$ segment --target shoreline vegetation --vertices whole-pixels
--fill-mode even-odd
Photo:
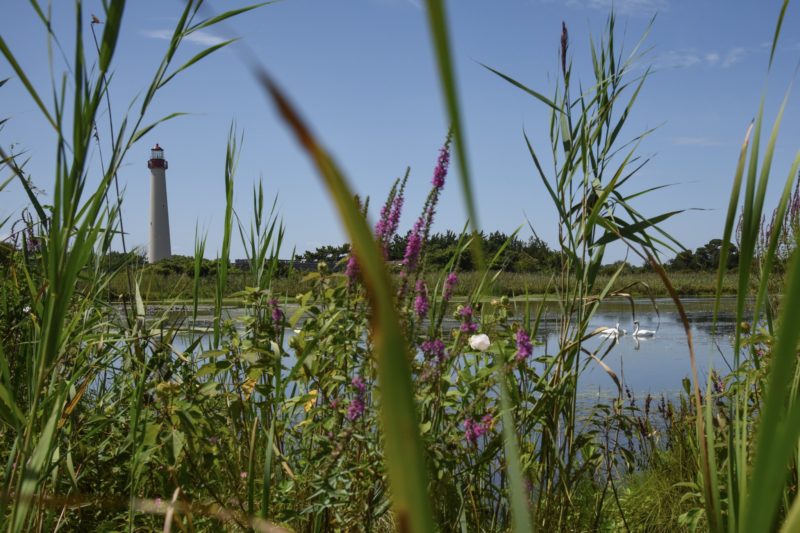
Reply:
[[[222,246],[213,266],[204,259],[207,237],[198,231],[189,274],[151,274],[126,252],[122,202],[115,176],[131,150],[165,119],[150,118],[151,105],[167,82],[234,41],[225,41],[188,56],[180,45],[189,35],[268,7],[264,3],[213,15],[199,0],[187,0],[152,82],[123,116],[112,115],[113,73],[125,2],[108,0],[101,16],[88,16],[77,1],[73,45],[55,39],[49,10],[30,4],[62,54],[50,54],[51,87],[35,87],[5,41],[0,38],[0,52],[55,134],[52,196],[44,203],[20,153],[0,149],[0,166],[12,175],[0,187],[21,186],[30,203],[19,219],[0,222],[12,230],[0,262],[0,530],[20,531],[347,531],[432,533],[436,531],[709,531],[713,532],[800,531],[800,413],[797,318],[800,314],[800,152],[787,170],[771,168],[784,106],[769,126],[762,107],[744,137],[723,231],[708,258],[718,274],[669,272],[658,258],[682,246],[661,226],[680,211],[642,214],[638,200],[661,187],[639,184],[641,132],[628,133],[627,120],[651,70],[642,68],[643,41],[623,55],[613,11],[601,37],[590,41],[591,68],[577,80],[567,24],[560,27],[558,77],[545,95],[488,66],[486,76],[497,76],[550,112],[549,141],[526,145],[538,186],[553,202],[558,233],[547,275],[518,274],[502,254],[515,248],[515,234],[491,247],[477,226],[444,0],[424,1],[448,117],[452,126],[434,158],[428,194],[396,251],[409,171],[391,184],[385,201],[372,217],[307,123],[254,55],[245,62],[315,168],[352,242],[343,256],[300,275],[280,271],[284,228],[264,200],[264,183],[254,186],[249,217],[232,209],[240,134],[232,126],[223,152],[225,201]],[[588,327],[603,303],[650,291],[670,296],[686,330],[687,374],[678,400],[631,391],[611,356],[620,331]],[[714,317],[724,294],[734,294],[730,367],[699,376],[690,325],[680,295],[714,287]],[[460,184],[472,225],[456,237],[448,253],[436,255],[430,234],[440,196],[450,182]],[[169,307],[149,313],[144,301],[188,295],[185,315],[196,322],[201,301],[208,300],[205,329],[178,345]],[[587,407],[578,392],[588,367],[598,369],[616,394]],[[558,323],[546,344],[538,341],[546,304],[529,299],[519,305],[509,297],[548,292],[555,287],[560,297],[545,319]],[[626,264],[606,265],[606,245],[621,245],[650,271],[630,273]],[[240,272],[231,265],[231,241],[238,233],[252,268]],[[770,175],[786,181],[771,218],[764,209]],[[788,3],[784,0],[772,38],[771,69]],[[107,260],[119,240],[125,260],[111,269]],[[243,311],[225,316],[224,304],[235,294]],[[675,260],[698,265],[696,252],[679,252]],[[459,179],[448,176],[451,155],[458,163]],[[122,292],[122,306],[109,304]],[[57,95],[50,107],[42,96]]]
[[[527,296],[534,299],[559,294],[555,287],[556,278],[554,274],[534,273],[512,273],[501,271],[489,271],[495,282],[485,291],[486,298],[504,296],[522,301]],[[166,301],[189,302],[194,298],[194,277],[186,274],[166,274],[150,273],[145,270],[140,276],[139,287],[141,297],[145,302]],[[647,272],[620,274],[611,290],[626,292],[634,297],[668,297],[669,293],[657,273]],[[717,293],[717,274],[713,272],[672,272],[669,277],[676,292],[683,297],[714,297]],[[277,277],[272,280],[271,291],[279,299],[292,298],[309,290],[313,284],[306,273],[295,272],[291,276]],[[250,273],[234,270],[229,271],[227,287],[224,296],[226,303],[245,303],[242,294],[250,279]],[[480,282],[483,274],[478,272],[461,272],[458,283],[454,286],[453,294],[458,300],[469,296]],[[120,301],[127,294],[125,273],[118,273],[109,281],[107,299],[111,304]],[[216,290],[216,277],[200,278],[198,297],[200,301],[212,301]],[[737,293],[737,274],[731,271],[723,277],[720,295],[731,296]],[[777,287],[782,287],[782,278],[777,276],[771,282]],[[429,285],[435,282],[435,274],[424,276]],[[598,283],[608,283],[610,276],[598,277]],[[395,276],[395,282],[399,282],[399,277]]]

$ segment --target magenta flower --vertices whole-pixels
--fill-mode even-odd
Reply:
[[[375,227],[375,234],[382,247],[385,258],[388,254],[388,244],[391,241],[397,230],[404,201],[404,190],[407,178],[407,176],[401,181],[396,181],[385,204],[382,206],[379,219]]]
[[[354,421],[362,416],[365,410],[366,405],[365,403],[366,383],[360,375],[356,375],[351,379],[351,384],[356,390],[356,396],[350,403],[348,406],[346,416],[349,421]]]
[[[356,420],[362,416],[365,410],[365,405],[364,401],[361,396],[358,396],[352,400],[348,407],[346,415],[347,419],[352,422]]]
[[[387,205],[383,205],[381,209],[379,218],[374,230],[376,236],[379,240],[383,240],[387,232],[388,220],[390,210]]]
[[[284,317],[283,313],[278,304],[277,300],[273,298],[268,303],[271,308],[272,308],[271,313],[271,317],[273,322],[278,325],[282,322]]]
[[[517,346],[516,360],[519,362],[526,360],[532,353],[533,347],[529,336],[523,328],[519,328],[516,333],[516,348]]]
[[[460,331],[467,333],[473,333],[477,331],[477,325],[472,321],[473,313],[473,308],[469,304],[458,309],[458,314],[462,319],[462,323],[460,327]]]
[[[444,286],[444,292],[443,297],[445,301],[449,301],[452,295],[454,288],[457,283],[458,279],[456,272],[450,272],[446,278]]]
[[[396,233],[399,223],[400,216],[404,201],[403,190],[401,187],[399,194],[394,198],[387,222],[386,235],[386,243]]]
[[[463,322],[460,327],[460,331],[466,333],[475,333],[477,330],[477,324],[470,322],[466,321],[468,322]]]
[[[424,221],[421,216],[415,223],[408,237],[405,253],[404,252],[403,264],[405,267],[405,272],[413,272],[417,266],[422,244],[422,233]]]
[[[357,279],[359,272],[359,266],[355,255],[351,253],[351,255],[349,256],[345,271],[345,275],[347,276],[348,280],[348,284],[351,285],[355,283]]]
[[[487,413],[482,417],[480,422],[475,421],[471,417],[464,420],[465,438],[469,444],[475,445],[480,437],[486,435],[492,429],[493,419],[491,415]]]
[[[357,375],[352,378],[351,383],[353,387],[357,390],[359,394],[364,394],[366,390],[366,383],[360,375]]]
[[[429,308],[429,304],[427,294],[427,288],[422,280],[418,280],[416,284],[416,295],[414,303],[415,314],[416,313],[418,317],[422,317],[427,314]]]
[[[436,358],[439,363],[445,359],[445,346],[442,340],[438,339],[424,341],[420,346],[423,353],[427,358]]]
[[[440,150],[438,162],[434,172],[432,183],[435,188],[440,189],[444,186],[445,179],[448,169],[450,156],[449,151],[449,137],[445,144]]]

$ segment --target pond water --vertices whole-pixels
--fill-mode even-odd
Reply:
[[[634,318],[629,300],[603,302],[590,323],[589,331],[599,327],[613,327],[618,323],[628,333],[619,338],[603,360],[639,398],[648,393],[673,397],[682,392],[682,378],[691,376],[690,358],[685,332],[676,307],[670,299],[655,299],[655,304],[649,299],[634,299],[635,318],[640,322],[641,329],[656,330],[655,337],[637,339],[632,336]],[[732,339],[735,317],[734,312],[735,298],[722,299],[716,326],[713,322],[713,298],[687,298],[682,300],[690,323],[699,375],[704,382],[711,368],[724,375],[729,371],[728,365],[732,358]],[[586,398],[593,396],[609,397],[616,395],[616,386],[605,370],[591,360],[580,381],[581,395]],[[543,313],[537,340],[543,344],[536,347],[534,354],[553,353],[557,345],[558,311],[556,305],[548,304]],[[612,341],[598,336],[586,342],[586,348],[593,351],[599,347],[602,354]],[[180,334],[175,341],[175,347],[182,350],[191,335]],[[230,317],[241,316],[243,309],[229,308],[224,311]],[[199,319],[198,326],[209,324]],[[287,341],[293,332],[287,329]],[[295,362],[286,360],[285,364],[290,366]]]
[[[671,299],[656,299],[657,313],[650,299],[635,300],[636,318],[640,323],[642,329],[656,330],[655,337],[636,339],[631,336],[634,328],[630,304],[626,302],[602,304],[590,324],[590,329],[603,326],[614,327],[618,321],[621,329],[627,330],[627,335],[620,337],[606,357],[604,361],[639,398],[648,393],[675,396],[682,390],[682,378],[691,376],[691,366],[686,334],[677,309]],[[724,375],[728,373],[733,354],[732,337],[735,330],[735,298],[723,298],[715,325],[713,319],[714,300],[710,298],[687,298],[682,301],[690,324],[699,377],[704,382],[711,368]],[[608,375],[598,364],[591,362],[583,376],[582,389],[585,394],[600,391],[604,393],[615,393],[616,386]],[[545,341],[553,344],[556,340],[555,332],[546,334]],[[597,338],[590,340],[589,346],[596,347],[602,340]]]

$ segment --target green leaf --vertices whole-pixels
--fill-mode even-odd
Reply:
[[[30,95],[54,130],[58,131],[58,127],[55,121],[49,112],[25,73],[22,69],[4,40],[0,34],[0,50],[27,90]]]
[[[409,363],[408,345],[403,333],[394,300],[395,291],[385,265],[382,252],[343,175],[276,84],[264,70],[256,68],[256,75],[301,146],[315,165],[323,182],[334,201],[349,236],[363,276],[372,309],[373,342],[377,359],[378,374],[381,390],[381,412],[387,470],[393,497],[394,517],[402,528],[418,532],[429,532],[434,530],[427,480],[427,468],[420,436]]]
[[[164,122],[180,116],[186,115],[189,113],[181,112],[174,112],[140,129],[133,133],[129,142],[129,146],[135,143],[143,136],[150,132],[154,128],[158,125]]]
[[[539,100],[551,108],[559,114],[563,113],[562,109],[556,105],[553,101],[536,91],[531,89],[512,78],[482,63],[478,63],[482,66],[508,82]]]
[[[460,111],[454,66],[452,60],[444,2],[440,0],[426,0],[429,25],[433,41],[443,93],[453,131],[463,196],[473,233],[473,244],[472,251],[478,266],[478,270],[482,270],[485,262],[480,236],[480,226],[472,188],[464,134],[464,128]]]

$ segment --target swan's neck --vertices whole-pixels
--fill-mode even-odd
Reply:
[[[635,327],[633,334],[635,337],[638,333],[639,329],[639,324],[637,323],[636,322]]]

